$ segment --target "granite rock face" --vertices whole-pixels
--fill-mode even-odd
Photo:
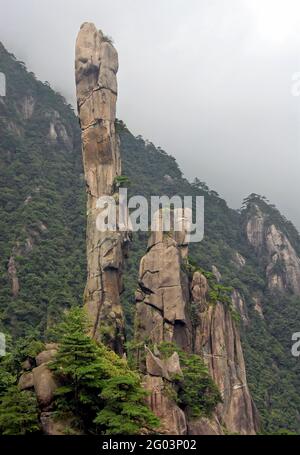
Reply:
[[[18,384],[18,388],[19,386],[20,390],[29,390],[33,388],[34,386],[33,376],[32,372],[26,372],[21,375]]]
[[[140,362],[140,368],[145,373],[144,382],[145,388],[150,392],[148,403],[153,412],[159,417],[161,424],[159,431],[163,434],[180,435],[187,435],[187,420],[184,412],[167,393],[168,388],[172,388],[172,375],[182,375],[179,357],[176,351],[167,359],[160,359],[159,345],[164,342],[177,344],[181,349],[188,351],[192,350],[192,327],[188,311],[189,295],[189,285],[187,275],[182,269],[183,261],[187,254],[187,246],[185,242],[185,236],[179,232],[164,232],[160,230],[153,230],[149,238],[147,251],[140,264],[139,277],[139,285],[136,295],[135,341],[139,343],[148,342],[158,347],[154,355],[146,346],[146,363]]]
[[[123,247],[127,240],[126,230],[120,231],[117,218],[115,227],[107,230],[99,229],[97,222],[99,216],[103,215],[105,207],[99,205],[99,198],[107,197],[111,201],[117,201],[116,188],[116,178],[121,175],[121,163],[119,147],[119,139],[115,129],[115,121],[117,94],[118,53],[107,38],[90,23],[84,23],[81,27],[76,43],[76,55],[75,66],[78,110],[82,134],[82,149],[87,195],[87,282],[84,297],[85,306],[92,325],[91,336],[96,339],[104,342],[118,353],[123,354],[124,332],[124,321],[122,308],[120,302],[120,294],[122,290],[122,273],[124,252]]]
[[[191,276],[186,272],[187,258],[187,246],[180,235],[160,232],[151,233],[146,254],[141,260],[139,278],[139,287],[136,294],[136,307],[135,338],[138,343],[147,342],[158,347],[155,355],[146,347],[146,365],[140,366],[145,375],[145,386],[150,392],[149,404],[154,413],[162,420],[162,433],[179,435],[188,434],[223,434],[223,428],[232,433],[247,434],[255,434],[258,428],[258,417],[248,388],[244,360],[238,328],[232,317],[232,312],[223,303],[209,304],[209,284],[207,278],[199,271],[195,271]],[[189,421],[189,418],[167,393],[168,387],[172,386],[172,377],[164,361],[159,358],[159,346],[161,342],[170,342],[189,353],[195,353],[203,358],[214,381],[217,385],[223,398],[223,403],[218,405],[213,416]],[[245,323],[248,322],[245,304],[239,292],[235,290],[232,294],[232,308],[239,312]],[[181,372],[179,357],[175,362],[176,352],[174,352],[174,366]],[[193,319],[189,318],[193,307]]]
[[[244,325],[246,325],[249,323],[249,319],[248,314],[246,303],[244,299],[238,290],[234,289],[231,294],[232,306],[236,311],[239,315]]]
[[[224,433],[221,425],[216,416],[213,416],[213,417],[209,419],[204,417],[203,418],[191,421],[188,422],[188,434],[191,435],[207,435],[216,436],[223,435]]]
[[[268,221],[268,217],[261,209],[258,205],[252,204],[252,212],[247,221],[246,228],[246,233],[249,244],[253,247],[256,252],[261,256],[265,266],[267,282],[270,290],[282,292],[290,291],[296,295],[300,295],[300,259],[288,238],[277,225]]]
[[[54,393],[57,388],[57,384],[52,373],[48,368],[46,364],[42,364],[32,370],[33,378],[33,383],[38,402],[41,408],[46,408],[50,406],[54,398]]]
[[[20,286],[18,277],[17,272],[16,264],[14,256],[12,255],[9,260],[8,265],[8,275],[10,279],[11,283],[11,288],[12,294],[14,298],[17,298],[20,290]]]
[[[218,405],[216,412],[218,419],[226,428],[230,433],[249,434],[255,434],[259,427],[259,422],[257,413],[249,391],[246,375],[244,358],[241,344],[239,331],[234,321],[228,308],[222,303],[219,302],[214,305],[207,305],[206,309],[200,313],[199,317],[200,321],[196,331],[195,352],[203,357],[209,369],[211,375],[219,389],[223,400],[222,404]]]
[[[247,384],[243,355],[238,330],[228,309],[221,303],[210,305],[207,300],[208,282],[200,272],[195,272],[192,279],[185,269],[188,256],[188,247],[184,230],[177,232],[171,229],[167,233],[159,229],[153,231],[149,239],[147,251],[140,264],[138,289],[136,295],[135,340],[140,346],[148,343],[159,348],[152,352],[148,347],[142,348],[146,356],[140,356],[139,362],[144,376],[144,386],[150,393],[148,399],[149,405],[161,421],[160,431],[165,434],[183,435],[188,434],[223,434],[222,425],[229,431],[244,434],[254,434],[256,429],[256,415]],[[102,197],[113,198],[117,206],[116,182],[121,173],[121,163],[118,138],[115,129],[117,90],[118,55],[111,43],[93,24],[83,23],[78,36],[76,46],[76,80],[78,109],[82,135],[83,161],[87,192],[87,249],[88,275],[84,298],[86,309],[92,324],[91,336],[104,342],[118,353],[123,354],[124,330],[123,314],[120,302],[124,248],[127,240],[126,225],[120,231],[120,221],[117,216],[114,223],[116,229],[100,230],[97,221],[105,209],[96,202]],[[210,419],[199,419],[190,423],[186,414],[168,393],[168,387],[172,382],[172,376],[182,374],[179,357],[176,351],[167,359],[160,358],[159,345],[163,342],[169,342],[189,353],[197,353],[206,360],[210,373],[222,393],[223,401]],[[243,306],[242,299],[237,294],[232,297],[241,311]],[[195,322],[191,320],[191,304],[196,311]],[[216,268],[214,272],[220,281],[221,277]],[[260,236],[254,241],[259,244]]]
[[[187,423],[184,411],[177,406],[174,400],[168,397],[165,388],[165,381],[160,377],[148,375],[147,374],[144,379],[144,388],[149,391],[149,395],[147,398],[147,403],[160,420],[160,424],[159,433],[169,435],[187,435]]]
[[[187,277],[182,268],[182,258],[185,253],[186,245],[176,240],[176,236],[161,232],[153,232],[150,237],[148,244],[148,249],[146,254],[142,259],[140,264],[139,279],[139,287],[136,293],[136,312],[135,325],[136,340],[139,341],[150,339],[154,343],[168,342],[175,343],[184,350],[190,350],[192,345],[192,330],[191,323],[188,312],[189,292],[189,286]]]

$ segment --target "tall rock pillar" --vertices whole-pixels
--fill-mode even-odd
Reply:
[[[104,231],[97,228],[97,217],[103,213],[97,202],[100,197],[113,197],[117,203],[118,199],[115,193],[116,183],[116,178],[121,175],[121,162],[119,148],[119,140],[115,130],[117,91],[118,54],[108,38],[91,23],[84,23],[81,27],[76,43],[76,56],[75,65],[78,111],[82,133],[82,144],[83,160],[87,194],[87,282],[84,295],[84,302],[91,324],[91,336],[103,342],[122,355],[124,339],[124,322],[120,299],[122,288],[123,249],[126,233],[118,231],[118,222],[115,229]]]

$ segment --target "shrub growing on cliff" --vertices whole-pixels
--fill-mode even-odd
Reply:
[[[144,403],[146,392],[141,388],[139,375],[129,369],[127,362],[102,344],[96,342],[86,335],[88,325],[85,314],[80,308],[75,308],[68,313],[58,329],[59,337],[59,349],[55,359],[50,367],[58,378],[61,384],[57,391],[56,406],[58,415],[69,414],[77,416],[77,423],[86,433],[115,434],[135,434],[140,432],[142,427],[153,428],[158,422],[154,416]]]
[[[114,185],[117,189],[118,188],[122,187],[121,188],[130,186],[131,183],[129,178],[127,176],[123,175],[115,177],[114,181]]]
[[[221,396],[218,388],[211,377],[201,357],[197,355],[186,353],[173,344],[167,343],[163,343],[158,347],[163,356],[168,357],[175,351],[178,353],[183,376],[176,376],[172,378],[177,389],[177,404],[181,407],[189,414],[191,418],[195,418],[203,416],[210,417],[218,403],[222,402]]]

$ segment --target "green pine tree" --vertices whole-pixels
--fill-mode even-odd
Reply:
[[[124,434],[136,434],[144,427],[149,429],[157,425],[158,421],[144,403],[146,393],[141,386],[139,376],[129,369],[127,362],[101,343],[98,344],[87,335],[88,323],[84,311],[79,308],[74,308],[66,315],[64,320],[58,329],[59,349],[55,359],[50,366],[62,384],[57,391],[56,406],[57,414],[71,414],[77,418],[77,423],[86,433],[94,433],[115,434],[116,432]]]
[[[40,428],[38,422],[37,402],[34,393],[26,391],[20,391],[16,385],[12,385],[0,399],[0,434],[5,435],[24,435],[39,432]]]
[[[131,375],[125,374],[122,376],[116,376],[103,382],[103,388],[101,393],[101,397],[105,403],[104,407],[98,414],[94,422],[106,427],[105,434],[139,434],[142,428],[150,430],[158,426],[159,421],[145,405],[144,400],[147,393],[141,388],[139,379],[137,375],[132,373]]]

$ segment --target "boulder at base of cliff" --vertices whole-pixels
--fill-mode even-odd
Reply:
[[[33,374],[30,372],[26,372],[21,375],[18,384],[18,388],[19,386],[20,390],[26,390],[30,389],[34,387],[33,378]]]
[[[52,402],[54,397],[54,393],[58,386],[54,378],[52,373],[45,364],[44,364],[37,367],[32,370],[34,387],[37,398],[39,404],[42,409],[48,407]]]

